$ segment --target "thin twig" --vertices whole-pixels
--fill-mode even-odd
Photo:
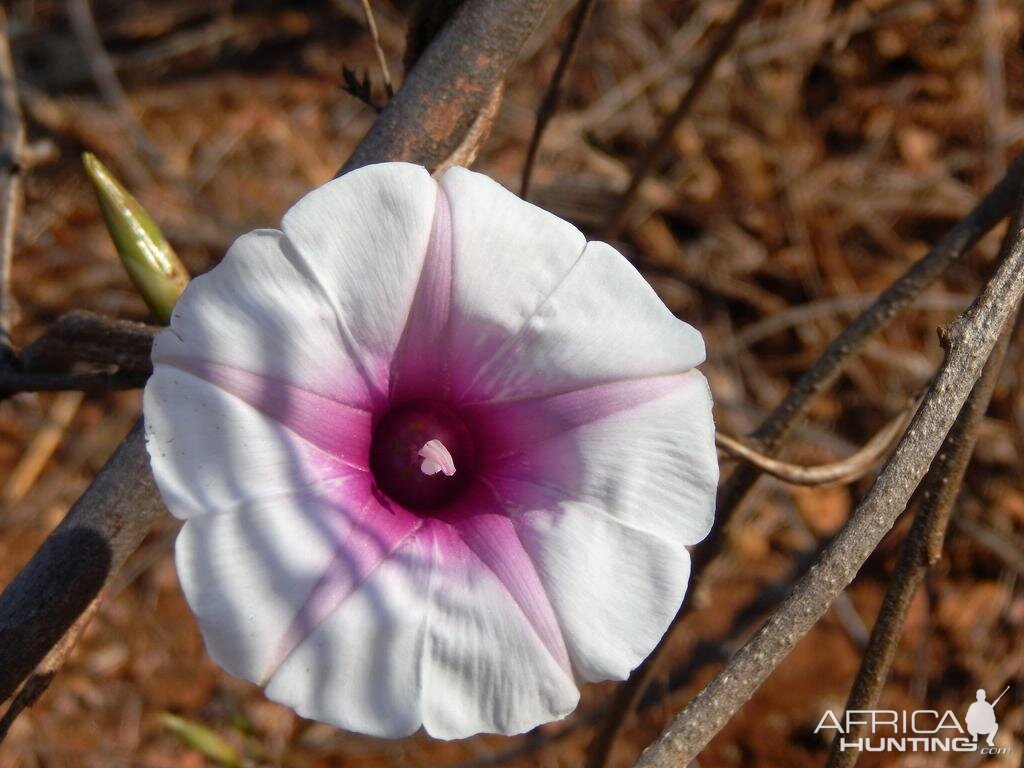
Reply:
[[[1024,196],[1018,195],[1009,240],[996,271],[977,300],[940,335],[946,356],[921,406],[891,458],[844,527],[765,624],[673,721],[643,754],[637,766],[644,768],[666,768],[685,764],[693,760],[827,610],[837,595],[847,586],[904,509],[945,439],[1004,329],[1010,324],[1024,293]]]
[[[375,52],[381,71],[386,92],[388,99],[392,98],[394,94],[391,77],[385,53],[382,47],[379,33],[372,8],[371,9],[370,0],[361,0],[362,5],[365,17],[371,36]]]
[[[911,602],[930,567],[939,559],[950,516],[978,436],[978,431],[995,387],[1014,326],[1010,322],[1001,335],[968,399],[945,440],[922,485],[922,501],[903,545],[861,663],[846,704],[846,711],[874,709],[885,685]],[[832,741],[828,763],[829,768],[848,768],[856,762],[859,752],[856,748],[840,749],[842,739]],[[862,726],[852,725],[844,741],[855,743],[863,730]]]
[[[718,63],[731,46],[743,24],[755,13],[759,0],[741,0],[733,14],[722,28],[695,72],[689,87],[678,103],[675,109],[663,123],[655,140],[640,159],[626,189],[619,200],[615,211],[601,234],[602,239],[611,240],[616,239],[628,223],[640,187],[664,156],[669,147],[676,128],[688,115],[711,78]]]
[[[569,33],[563,45],[560,56],[547,89],[536,112],[536,120],[527,151],[522,173],[520,196],[525,200],[528,196],[532,173],[540,145],[547,126],[559,107],[562,93],[562,83],[576,52],[582,31],[586,24],[594,5],[594,0],[578,0],[570,25]]]
[[[720,431],[716,432],[716,446],[728,456],[752,464],[763,472],[790,484],[810,486],[832,485],[851,482],[862,477],[889,452],[913,415],[915,409],[911,408],[901,413],[882,428],[860,449],[845,459],[824,465],[809,466],[783,462],[760,453],[745,443]]]
[[[8,40],[6,14],[0,7],[0,368],[8,363],[12,352],[10,333],[13,312],[10,303],[10,282],[15,236],[22,205],[22,182],[21,163],[25,142],[24,126],[19,106],[16,79]]]

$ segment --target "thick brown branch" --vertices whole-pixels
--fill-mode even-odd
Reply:
[[[138,323],[110,318],[86,311],[74,311],[60,317],[6,366],[0,368],[0,398],[21,392],[72,390],[99,392],[115,389],[128,389],[142,387],[151,372],[150,349],[157,328]]]
[[[154,337],[159,328],[132,321],[111,318],[91,312],[78,310],[67,313],[49,325],[40,337],[20,351],[19,358],[22,370],[35,373],[69,373],[87,370],[136,375],[144,379],[151,373],[150,351]]]
[[[673,721],[654,744],[646,750],[638,764],[644,768],[664,768],[685,764],[694,759],[818,620],[848,584],[903,511],[960,412],[1003,330],[1010,324],[1024,292],[1024,211],[1018,203],[1001,263],[979,298],[942,335],[946,355],[933,383],[897,449],[866,496],[857,507],[848,522],[761,629],[733,657],[727,665]]]
[[[89,488],[26,566],[6,588],[0,600],[0,701],[9,698],[89,607],[113,574],[142,540],[153,523],[163,512],[148,464],[142,427],[138,423],[108,461]]]
[[[492,103],[495,93],[524,43],[539,24],[552,0],[472,0],[462,3],[423,53],[399,90],[339,173],[384,160],[408,160],[434,168],[440,166],[459,149],[479,117]]]

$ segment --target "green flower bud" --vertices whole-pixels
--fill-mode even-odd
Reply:
[[[83,163],[96,192],[101,212],[112,240],[133,282],[156,317],[164,324],[169,323],[171,310],[190,279],[188,272],[162,234],[159,228],[144,208],[116,179],[109,170],[90,152],[83,153]]]

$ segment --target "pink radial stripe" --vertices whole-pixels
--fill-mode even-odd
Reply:
[[[572,677],[572,671],[563,635],[554,611],[535,566],[519,538],[512,521],[502,508],[500,501],[490,489],[478,483],[459,506],[464,509],[464,514],[449,519],[464,544],[476,557],[500,581],[557,664]]]
[[[685,373],[607,383],[565,393],[501,402],[484,403],[465,406],[460,410],[471,424],[483,462],[491,464],[511,455],[520,453],[579,427],[596,422],[664,396],[687,383],[689,374]]]
[[[230,366],[194,358],[166,358],[162,362],[196,376],[245,402],[281,424],[334,459],[354,468],[367,471],[372,418],[372,414],[365,410],[302,388],[294,384],[267,377]]]
[[[330,500],[338,515],[331,523],[337,545],[333,559],[297,611],[295,617],[280,640],[260,684],[264,686],[295,649],[333,612],[369,578],[376,568],[397,550],[423,526],[423,519],[391,503],[384,504],[376,493],[372,480],[368,477],[362,482],[344,484],[326,489],[322,495]]]
[[[445,398],[449,388],[449,364],[446,341],[451,309],[453,262],[451,207],[443,190],[439,185],[434,221],[422,270],[413,301],[391,367],[391,402],[417,398]]]

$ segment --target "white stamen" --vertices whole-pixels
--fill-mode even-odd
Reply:
[[[453,457],[443,443],[438,439],[430,439],[418,452],[418,456],[422,458],[421,471],[427,475],[433,475],[440,472],[449,477],[456,473]]]

